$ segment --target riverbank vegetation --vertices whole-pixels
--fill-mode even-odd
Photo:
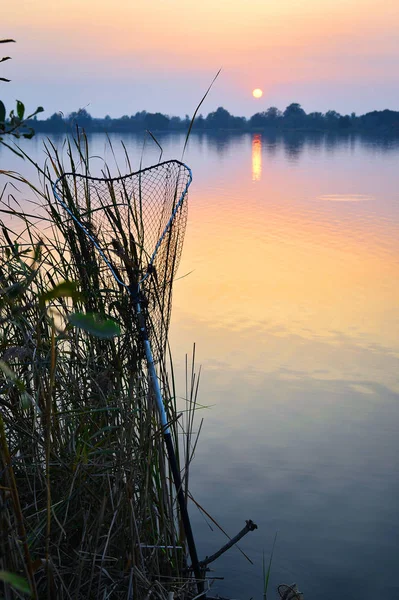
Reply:
[[[38,169],[41,183],[34,185],[14,172],[2,172],[9,180],[1,194],[0,285],[0,443],[0,553],[4,595],[7,599],[24,597],[18,576],[27,580],[33,598],[85,599],[124,598],[191,598],[196,592],[186,552],[186,541],[148,374],[129,295],[123,293],[85,235],[79,236],[54,202],[50,182],[66,171],[90,173],[89,149],[85,135],[65,144],[66,165],[54,145],[47,146],[47,166]],[[176,388],[170,357],[163,354],[158,360],[158,372],[187,499],[189,467],[196,441],[193,435],[197,382],[194,366],[187,368],[184,416],[178,413]]]
[[[358,116],[354,113],[342,115],[334,110],[330,110],[325,113],[317,112],[306,113],[299,103],[291,103],[283,112],[275,107],[270,107],[248,118],[231,115],[225,108],[221,107],[205,116],[200,115],[194,120],[193,131],[219,131],[223,130],[242,131],[305,131],[316,132],[320,131],[355,132],[382,134],[399,135],[399,112],[390,110],[374,111]],[[191,121],[188,116],[184,118],[142,111],[130,116],[126,114],[119,118],[112,118],[108,116],[101,118],[92,117],[87,110],[83,109],[66,116],[57,112],[45,120],[32,120],[31,124],[37,132],[54,133],[64,133],[72,130],[78,125],[85,128],[86,132],[115,132],[122,133],[148,130],[155,131],[187,131]]]

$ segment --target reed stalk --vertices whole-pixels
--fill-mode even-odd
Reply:
[[[170,471],[142,348],[133,322],[131,300],[113,279],[85,235],[71,229],[53,200],[50,182],[67,171],[90,173],[90,153],[87,138],[80,133],[60,150],[50,141],[46,143],[47,166],[37,167],[40,183],[34,184],[15,172],[3,172],[9,182],[2,195],[3,220],[0,238],[0,320],[3,330],[0,340],[0,419],[1,457],[0,514],[1,540],[0,570],[27,576],[33,598],[85,599],[114,598],[147,598],[192,597],[195,589],[187,563],[186,545]],[[158,371],[176,446],[181,436],[170,365],[163,340],[159,347]],[[93,330],[75,327],[72,315],[97,314]],[[23,211],[15,200],[16,190],[29,192],[30,205]],[[15,589],[2,582],[8,598],[21,597]],[[191,456],[192,431],[186,431],[187,456]],[[192,430],[195,402],[191,402],[188,424]],[[118,227],[118,204],[114,202],[112,217]],[[182,462],[183,480],[190,461]],[[104,322],[112,325],[110,334],[101,326]],[[11,230],[9,216],[19,224]],[[193,399],[197,389],[187,391]],[[126,236],[122,246],[130,248]],[[86,198],[90,216],[90,197]],[[140,218],[139,210],[132,218]]]

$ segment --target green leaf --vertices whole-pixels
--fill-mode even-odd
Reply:
[[[64,297],[70,297],[76,300],[80,298],[81,296],[80,292],[77,291],[77,283],[73,281],[65,281],[56,285],[50,290],[44,293],[40,298],[42,302],[46,302],[57,298]]]
[[[31,139],[35,134],[34,130],[30,130],[29,132],[25,133],[22,134],[23,137],[27,139]]]
[[[7,378],[14,382],[17,381],[17,377],[14,372],[5,361],[0,360],[0,369],[4,374]]]
[[[31,407],[34,403],[32,396],[28,393],[24,391],[21,394],[20,398],[21,402],[21,406],[23,409],[27,409]]]
[[[6,109],[4,104],[0,99],[0,122],[4,122],[6,118]]]
[[[35,114],[37,114],[43,112],[44,112],[44,108],[41,106],[40,106],[36,109]]]
[[[25,386],[23,381],[19,379],[12,369],[9,366],[5,361],[0,360],[0,371],[2,371],[6,378],[11,381],[16,386],[19,391],[24,392],[25,392]]]
[[[5,571],[0,571],[0,581],[7,583],[20,592],[31,595],[30,587],[27,581],[22,577],[18,575]]]
[[[24,104],[21,101],[17,100],[17,114],[20,120],[24,120],[23,119],[25,112],[25,108]]]
[[[69,321],[72,325],[85,331],[97,337],[107,339],[115,337],[120,335],[120,327],[113,320],[105,318],[98,314],[90,313],[85,314],[81,313],[74,313],[69,316]]]

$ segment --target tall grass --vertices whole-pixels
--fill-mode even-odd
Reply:
[[[20,222],[13,229],[1,222],[0,257],[0,395],[1,482],[0,487],[0,570],[25,576],[33,597],[66,599],[143,598],[191,597],[195,589],[187,563],[185,541],[165,453],[162,436],[129,295],[121,291],[87,237],[72,229],[53,200],[50,182],[66,171],[90,173],[89,149],[86,137],[79,135],[72,142],[67,141],[62,154],[49,141],[46,168],[37,167],[42,184],[34,185],[16,173],[7,173],[10,182],[2,195],[3,211]],[[176,392],[164,354],[159,359],[159,374],[177,449],[180,424],[175,404]],[[107,331],[97,319],[93,331],[73,326],[80,313],[91,313],[117,326]],[[35,198],[26,212],[8,201],[14,194],[12,185],[20,189],[25,186]],[[21,598],[24,594],[8,583],[2,583],[5,598]],[[182,464],[187,470],[192,452],[192,436],[189,430]],[[191,375],[187,391],[189,407],[195,405],[196,379]],[[191,412],[186,422],[193,428]],[[43,216],[37,219],[37,210],[42,210]]]

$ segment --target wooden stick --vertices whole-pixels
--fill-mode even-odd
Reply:
[[[209,557],[207,557],[199,563],[201,567],[203,567],[209,564],[214,561],[239,541],[243,537],[249,532],[257,529],[257,525],[251,520],[247,520],[246,525],[240,532],[227,543],[218,551]]]

